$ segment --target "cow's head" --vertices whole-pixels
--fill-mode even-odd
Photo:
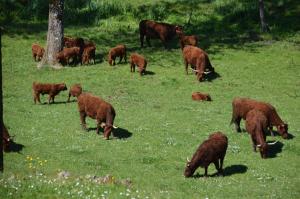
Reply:
[[[267,158],[268,144],[266,143],[262,143],[264,144],[258,145],[256,146],[258,147],[262,158],[265,158],[263,159]]]
[[[67,87],[65,83],[61,83],[60,86],[60,90],[67,90]]]
[[[187,177],[191,177],[195,171],[195,168],[191,165],[191,161],[188,159],[187,158],[186,168],[185,166],[184,176]]]
[[[283,123],[283,124],[277,126],[278,133],[285,139],[289,138],[288,137],[288,124]]]
[[[183,30],[181,26],[177,26],[176,24],[175,29],[176,34],[180,35],[183,34]]]

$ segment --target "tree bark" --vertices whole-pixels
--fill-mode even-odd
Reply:
[[[0,156],[0,172],[3,172],[4,170],[3,152],[3,131],[2,133],[3,125],[3,101],[2,82],[2,27],[0,27],[0,72],[1,70],[0,79],[1,84],[0,89],[0,126],[1,124],[0,133],[1,137],[0,138],[0,151],[1,149]]]
[[[40,68],[46,64],[50,64],[49,65],[54,68],[59,68],[63,67],[56,61],[56,54],[63,49],[63,39],[64,33],[63,20],[64,0],[49,0],[49,16],[48,25],[47,42],[46,46],[45,53],[42,60],[38,65],[38,68]]]
[[[259,0],[259,11],[261,24],[261,28],[262,32],[269,32],[270,30],[268,24],[267,25],[264,13],[264,2],[263,0]]]

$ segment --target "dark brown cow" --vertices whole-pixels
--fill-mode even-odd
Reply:
[[[78,62],[82,62],[81,60],[83,53],[85,45],[85,43],[84,39],[79,37],[77,38],[68,37],[64,37],[64,47],[70,48],[74,47],[78,47],[79,49],[79,53],[78,60],[79,58]]]
[[[10,135],[9,134],[7,129],[3,123],[2,126],[2,136],[3,144],[3,148],[2,150],[6,152],[10,151],[10,146],[13,141]]]
[[[132,53],[134,54],[131,54],[130,59],[130,66],[131,70],[129,71],[134,72],[135,72],[135,66],[137,66],[138,67],[140,76],[142,76],[142,74],[145,74],[147,65],[147,63],[146,59],[142,56],[136,53]]]
[[[32,54],[34,61],[39,61],[41,60],[43,56],[45,51],[43,47],[42,47],[37,44],[32,44]]]
[[[188,65],[190,64],[192,68],[196,68],[193,70],[196,72],[198,81],[202,81],[204,78],[204,74],[208,74],[209,73],[214,72],[214,68],[212,66],[208,57],[207,53],[201,49],[197,47],[191,46],[185,46],[183,50],[183,57],[185,64],[186,75],[187,73],[188,75]]]
[[[156,38],[161,40],[165,48],[167,48],[167,42],[171,40],[176,34],[176,30],[178,31],[182,30],[180,26],[172,25],[170,24],[157,22],[149,20],[143,20],[139,23],[140,39],[141,47],[143,47],[144,41],[144,37],[146,37],[146,39],[148,46],[151,46],[150,42],[150,38],[152,39]]]
[[[116,47],[112,48],[109,52],[108,57],[108,61],[110,65],[115,65],[115,61],[116,57],[120,57],[119,63],[121,63],[121,62],[124,57],[125,64],[126,62],[126,46],[124,45],[117,45]]]
[[[64,48],[63,50],[56,54],[56,57],[57,61],[63,64],[68,64],[70,63],[70,59],[72,59],[75,65],[78,61],[80,61],[81,60],[80,49],[79,47],[72,47],[70,48]]]
[[[192,95],[192,99],[196,101],[212,101],[212,100],[209,94],[198,92],[193,92]]]
[[[99,134],[100,128],[100,127],[104,128],[104,139],[109,139],[110,133],[111,135],[112,128],[116,128],[113,125],[116,114],[114,109],[112,105],[100,98],[88,93],[82,93],[78,98],[78,108],[80,115],[81,124],[84,130],[88,130],[87,129],[85,120],[87,115],[93,119],[96,119],[97,123],[97,134]]]
[[[237,132],[241,132],[240,123],[241,119],[246,119],[246,115],[250,110],[255,109],[260,111],[265,115],[268,120],[271,133],[273,136],[272,127],[276,125],[279,134],[285,139],[288,138],[288,125],[282,121],[278,114],[276,110],[272,105],[268,103],[262,102],[247,98],[241,98],[237,97],[233,99],[232,104],[232,115],[231,124],[234,123]]]
[[[75,84],[71,86],[69,92],[68,100],[66,101],[70,102],[70,98],[71,96],[75,97],[79,98],[78,97],[82,92],[82,88],[80,84]]]
[[[269,123],[266,116],[260,111],[255,109],[252,109],[247,113],[246,118],[245,124],[247,132],[250,134],[253,144],[253,149],[256,153],[256,147],[258,147],[262,158],[266,158],[267,156],[268,145],[271,145],[276,143],[277,142],[271,143],[266,143],[266,134],[268,130]]]
[[[206,140],[199,146],[197,150],[194,154],[191,161],[188,161],[184,172],[184,176],[187,177],[191,177],[196,170],[199,166],[203,168],[204,167],[205,168],[205,172],[204,176],[207,176],[207,172],[208,166],[212,163],[214,163],[216,168],[218,172],[218,174],[223,174],[223,165],[224,157],[225,157],[228,144],[228,140],[226,136],[222,133],[221,132],[217,132],[210,135],[208,140]]]
[[[59,94],[61,90],[62,91],[67,90],[67,87],[65,83],[52,84],[50,83],[43,83],[33,82],[32,88],[33,90],[34,104],[35,102],[35,105],[37,100],[40,104],[41,103],[40,98],[40,94],[45,95],[43,94],[47,94],[49,95],[48,99],[48,103],[49,105],[52,99],[52,103],[54,103],[54,100],[55,96]]]

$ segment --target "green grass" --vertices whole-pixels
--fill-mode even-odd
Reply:
[[[298,32],[289,33],[286,37],[274,39],[273,34],[263,35],[260,41],[245,40],[243,29],[233,32],[234,28],[225,27],[228,32],[224,35],[219,32],[224,18],[216,13],[211,18],[206,15],[197,16],[188,32],[204,36],[200,40],[200,46],[207,51],[212,63],[220,77],[213,80],[199,83],[194,75],[185,75],[181,52],[177,43],[173,42],[174,49],[165,51],[159,41],[151,41],[154,47],[139,49],[138,21],[129,16],[116,16],[101,21],[98,26],[86,27],[66,27],[65,35],[84,37],[97,43],[97,64],[88,66],[66,67],[60,70],[45,68],[38,70],[31,56],[31,44],[37,42],[44,45],[47,25],[35,33],[26,28],[8,29],[2,40],[3,71],[4,121],[16,142],[25,146],[20,153],[4,153],[5,171],[0,178],[0,198],[170,198],[299,198],[300,194],[299,156],[300,152],[299,136],[300,130],[299,100],[300,76],[300,36]],[[113,105],[117,114],[115,122],[125,137],[121,139],[115,138],[105,141],[92,130],[88,133],[81,130],[77,102],[46,105],[34,105],[31,87],[33,81],[50,82],[65,82],[68,87],[75,83],[81,83],[84,89],[102,97]],[[289,132],[296,137],[286,141],[279,137],[267,137],[267,140],[279,140],[279,144],[273,149],[277,156],[263,160],[258,153],[252,152],[251,142],[247,133],[236,134],[229,125],[231,117],[231,100],[238,95],[269,102],[275,106],[282,119],[289,123]],[[187,179],[183,177],[186,158],[190,158],[200,143],[214,131],[222,131],[229,137],[229,145],[224,165],[227,176],[223,177],[195,178]],[[108,49],[120,43],[126,44],[131,52],[142,53],[147,59],[149,64],[147,69],[154,74],[140,77],[138,73],[131,74],[129,64],[121,64],[111,68],[104,59],[101,63],[99,58],[106,58]],[[98,185],[87,176],[103,176],[112,175],[116,182],[129,178],[132,182],[131,186],[111,183]],[[209,92],[214,101],[198,103],[191,100],[191,95],[195,91]],[[211,29],[202,31],[194,25],[203,23],[216,27],[216,34]],[[168,21],[185,21],[181,14],[168,15]],[[63,92],[56,97],[56,102],[66,102],[68,92]],[[57,174],[62,171],[67,171],[71,173],[69,179],[60,179]],[[95,120],[87,119],[88,127],[95,128]],[[209,168],[209,174],[216,173],[212,164]],[[199,168],[195,173],[203,174],[205,169]],[[42,96],[42,102],[46,102],[48,96]],[[205,5],[210,13],[211,5]]]

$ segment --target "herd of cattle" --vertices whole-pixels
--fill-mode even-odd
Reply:
[[[246,131],[250,134],[253,144],[253,150],[259,149],[262,158],[267,158],[268,146],[276,143],[266,143],[266,136],[269,131],[273,137],[272,127],[275,126],[278,132],[284,139],[288,139],[288,125],[282,121],[275,109],[271,104],[254,100],[252,99],[235,97],[232,103],[232,117],[231,124],[235,124],[236,131],[241,132],[240,124],[241,119],[245,120]],[[180,41],[180,46],[182,50],[186,73],[188,73],[188,65],[190,64],[199,81],[202,81],[207,73],[213,73],[214,69],[211,64],[206,52],[197,47],[198,41],[197,36],[185,36],[180,26],[179,26],[147,20],[142,20],[139,25],[141,47],[144,47],[144,37],[146,37],[147,44],[151,47],[150,38],[159,38],[167,49],[167,42],[177,35]],[[76,84],[70,87],[68,99],[70,103],[70,96],[77,97],[78,109],[83,130],[87,129],[85,120],[87,116],[97,121],[97,135],[100,131],[100,127],[104,129],[103,135],[104,139],[109,139],[111,133],[115,127],[114,122],[116,114],[115,110],[111,104],[96,96],[90,93],[84,92],[80,84]],[[199,166],[205,168],[205,177],[207,173],[208,166],[213,162],[219,174],[223,175],[223,161],[226,154],[228,143],[228,138],[222,132],[217,132],[212,134],[200,145],[190,161],[188,160],[184,173],[184,177],[191,177],[195,171]],[[76,38],[64,37],[64,49],[56,55],[57,61],[63,64],[71,64],[70,60],[75,63],[88,64],[91,62],[95,63],[95,54],[96,46],[93,42],[85,41],[81,38]],[[54,103],[54,98],[62,91],[68,90],[65,83],[58,84],[33,82],[32,86],[34,103],[40,102],[40,95],[48,94],[48,104]],[[140,75],[146,72],[147,61],[143,56],[133,52],[130,57],[130,71],[134,72],[137,65]],[[115,59],[118,57],[126,62],[126,45],[118,45],[110,50],[108,54],[108,63],[115,66]],[[42,60],[45,50],[37,44],[32,44],[32,54],[35,61]],[[3,124],[3,150],[8,152],[11,139],[5,126]],[[191,95],[193,100],[201,100],[210,101],[212,100],[209,94],[195,92]]]

